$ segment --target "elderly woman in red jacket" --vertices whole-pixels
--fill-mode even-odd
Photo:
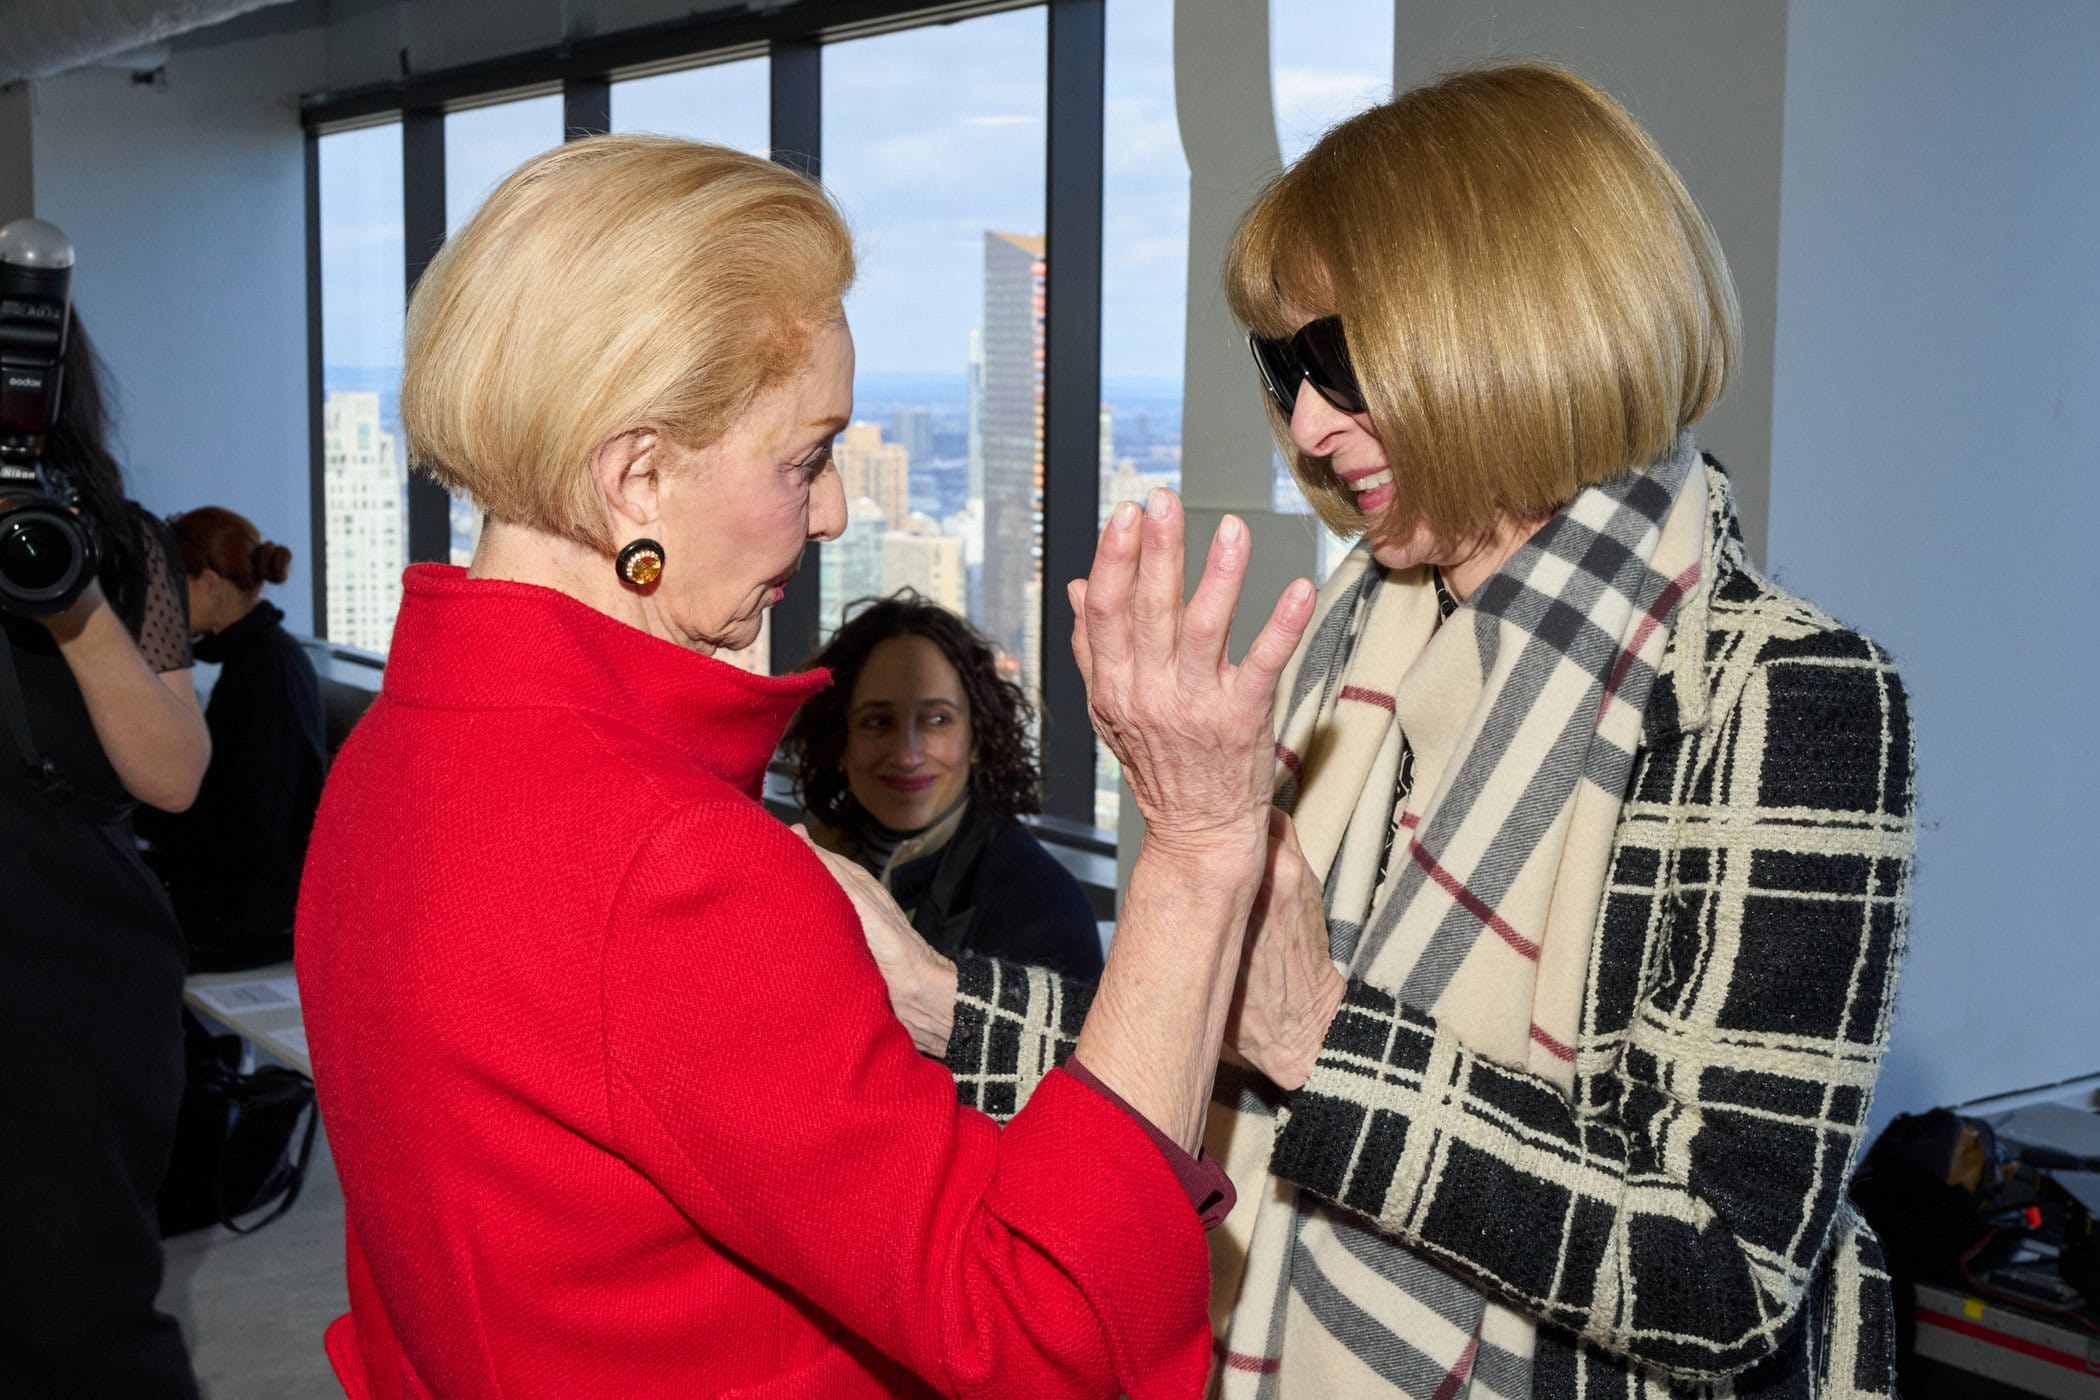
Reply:
[[[547,152],[513,174],[428,268],[410,308],[401,413],[415,459],[489,516],[471,568],[411,568],[381,697],[339,756],[321,806],[301,895],[297,955],[319,1091],[344,1186],[351,1312],[326,1337],[337,1373],[356,1398],[545,1396],[1188,1395],[1200,1388],[1210,1357],[1203,1215],[1219,1215],[1222,1175],[1195,1152],[1265,840],[1271,690],[1311,612],[1309,584],[1287,593],[1241,667],[1222,654],[1250,543],[1244,525],[1222,527],[1193,600],[1181,604],[1180,515],[1170,495],[1118,510],[1095,564],[1090,662],[1099,717],[1148,741],[1129,758],[1151,828],[1077,1053],[1006,1126],[958,1105],[954,1080],[900,1026],[849,902],[812,850],[761,810],[759,780],[793,710],[826,676],[751,677],[712,655],[751,642],[810,541],[835,537],[846,515],[828,444],[849,419],[853,351],[840,306],[854,266],[846,228],[819,188],[782,167],[725,150],[661,138],[599,137]]]

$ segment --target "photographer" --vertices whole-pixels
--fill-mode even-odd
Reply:
[[[136,852],[132,804],[179,811],[193,802],[209,756],[209,737],[192,688],[184,580],[164,527],[124,495],[120,471],[106,444],[108,425],[97,360],[75,316],[65,343],[62,406],[40,454],[47,477],[68,483],[100,550],[100,567],[73,604],[49,616],[6,615],[5,636],[11,744],[0,756],[0,883],[8,907],[0,944],[0,1395],[17,1396],[195,1397],[196,1385],[176,1322],[154,1308],[163,1267],[153,1201],[167,1163],[182,1086],[182,938],[163,892]],[[40,768],[18,759],[24,728]]]

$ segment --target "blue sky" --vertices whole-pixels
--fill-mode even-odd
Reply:
[[[1044,201],[1045,13],[1036,8],[832,45],[824,52],[825,178],[853,224],[862,255],[862,276],[847,306],[864,371],[960,374],[981,305],[983,230],[1041,233]],[[1187,183],[1172,89],[1171,0],[1109,0],[1105,117],[1103,371],[1107,379],[1177,381],[1181,373],[1186,270]],[[328,364],[383,365],[398,363],[402,280],[399,127],[391,125],[325,137],[322,145],[323,355]],[[1334,120],[1386,95],[1391,83],[1392,0],[1271,0],[1272,69],[1279,136],[1288,161]],[[766,138],[766,69],[761,59],[615,84],[615,129],[666,131],[763,152]],[[455,228],[506,171],[560,138],[561,99],[549,96],[454,113],[447,120],[447,221]]]

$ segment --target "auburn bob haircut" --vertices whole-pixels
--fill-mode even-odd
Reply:
[[[1483,538],[1503,519],[1534,520],[1558,510],[1583,486],[1653,462],[1720,398],[1740,351],[1737,296],[1713,231],[1648,135],[1614,99],[1569,71],[1526,64],[1457,73],[1341,122],[1264,192],[1238,230],[1226,260],[1226,291],[1234,315],[1255,333],[1282,338],[1319,316],[1339,315],[1370,418],[1394,471],[1395,499],[1377,533],[1402,539],[1418,524],[1446,542]],[[1349,491],[1325,462],[1295,451],[1282,415],[1270,407],[1277,438],[1306,496],[1329,526],[1347,537],[1367,527]]]
[[[855,269],[850,234],[836,207],[816,184],[778,164],[725,148],[665,137],[609,135],[568,142],[526,162],[501,183],[465,227],[448,240],[419,281],[407,314],[401,414],[412,462],[498,519],[541,528],[610,552],[611,542],[589,464],[601,443],[633,428],[652,427],[682,446],[701,450],[717,440],[757,393],[789,377],[807,361],[813,331],[837,317]]]

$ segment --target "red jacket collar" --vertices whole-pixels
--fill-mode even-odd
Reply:
[[[795,709],[831,681],[824,669],[783,676],[758,676],[651,636],[550,588],[506,581],[472,580],[458,567],[422,563],[409,568],[383,682],[384,695],[400,704],[443,709],[565,708],[595,714],[643,733],[696,759],[724,780],[753,795]]]

